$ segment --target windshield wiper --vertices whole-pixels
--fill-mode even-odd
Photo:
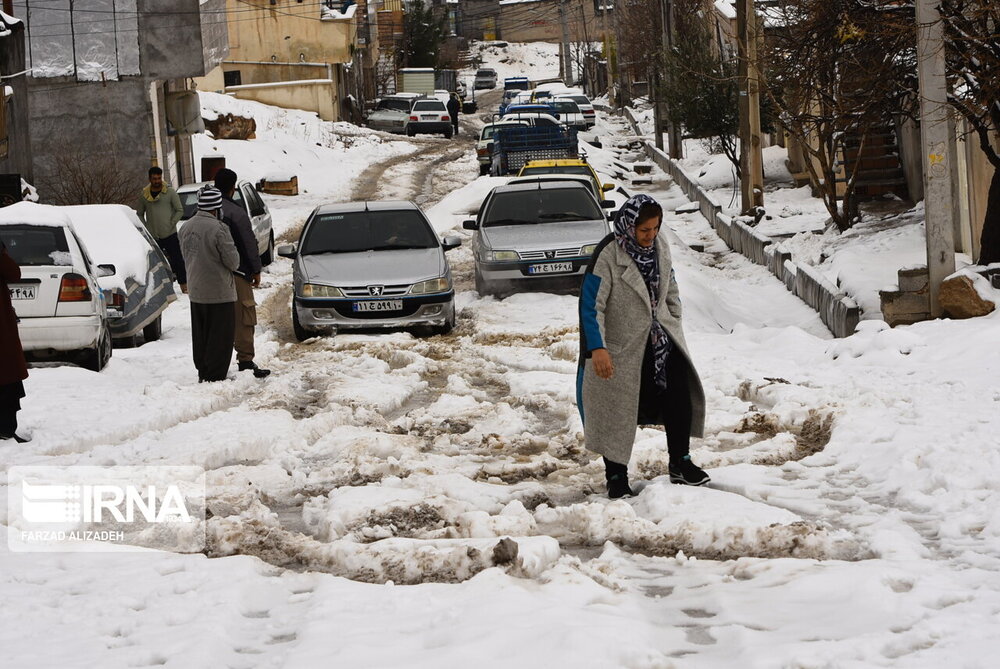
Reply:
[[[373,247],[367,250],[373,251],[388,250],[402,250],[423,249],[432,248],[432,247],[416,245],[385,245]]]
[[[538,222],[519,219],[500,219],[488,221],[483,225],[486,227],[511,225],[534,224]]]
[[[580,220],[589,220],[581,217],[578,214],[562,213],[552,213],[548,214],[543,214],[538,217],[547,220],[571,220],[575,221]]]
[[[323,249],[319,250],[315,250],[303,251],[300,255],[310,255],[331,254],[346,253],[357,252],[360,250],[352,249]]]

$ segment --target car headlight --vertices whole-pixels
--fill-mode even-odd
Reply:
[[[591,245],[586,245],[581,248],[580,253],[581,255],[586,256],[592,255],[596,249],[597,244],[589,244]]]
[[[494,261],[516,261],[520,259],[520,257],[516,251],[508,251],[505,250],[501,251],[492,251],[492,257]]]
[[[412,294],[428,294],[433,293],[446,292],[451,289],[451,280],[447,276],[421,282],[412,286],[410,292]]]
[[[302,285],[302,297],[312,298],[312,297],[335,298],[344,297],[343,293],[338,287],[316,284],[311,284],[307,283]]]

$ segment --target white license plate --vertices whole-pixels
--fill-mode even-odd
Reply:
[[[563,273],[574,271],[573,263],[569,262],[564,262],[560,263],[551,263],[531,265],[528,268],[529,274],[540,274]]]
[[[10,299],[15,300],[31,300],[35,299],[36,295],[37,286],[31,285],[21,285],[15,284],[9,286]]]
[[[439,117],[436,115],[422,115],[420,120],[427,121],[438,121]]]
[[[395,311],[400,311],[404,308],[402,300],[382,300],[380,301],[366,301],[353,303],[352,308],[354,312],[372,312]]]

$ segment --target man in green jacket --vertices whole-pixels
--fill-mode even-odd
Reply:
[[[187,279],[185,266],[178,239],[177,226],[183,214],[183,207],[176,191],[163,181],[163,170],[155,166],[148,169],[149,185],[144,188],[136,208],[137,213],[149,232],[156,240],[166,256],[183,293],[187,293]]]

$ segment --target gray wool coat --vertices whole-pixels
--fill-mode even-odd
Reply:
[[[649,294],[641,274],[634,262],[610,235],[597,249],[585,276],[580,298],[581,344],[577,389],[578,403],[584,423],[586,449],[600,454],[615,462],[626,463],[630,461],[637,425],[643,360],[652,324]],[[682,324],[682,308],[672,266],[668,242],[661,236],[656,242],[661,279],[661,289],[655,313],[674,345],[670,355],[683,357],[687,364],[692,410],[691,437],[703,437],[706,408],[704,392],[686,345]],[[614,376],[606,380],[598,377],[593,368],[590,352],[598,348],[607,348],[614,366]]]
[[[216,304],[236,301],[236,291],[233,273],[240,265],[240,257],[228,226],[212,213],[199,210],[194,216],[186,221],[178,232],[181,251],[185,262],[188,278],[188,290],[190,301],[195,303]]]

